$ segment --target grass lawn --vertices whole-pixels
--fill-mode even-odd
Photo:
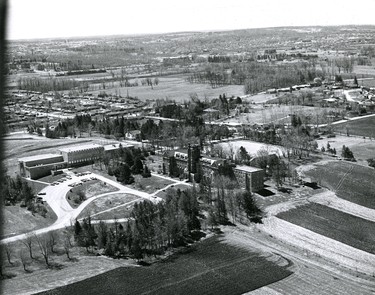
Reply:
[[[77,219],[83,218],[89,215],[94,219],[101,220],[107,219],[122,218],[126,218],[131,211],[132,205],[128,205],[120,206],[122,205],[131,202],[135,200],[141,200],[138,196],[128,194],[120,193],[115,193],[110,195],[99,198],[95,200],[86,207],[80,214]],[[109,210],[111,211],[99,213],[105,210]],[[99,215],[92,216],[92,215],[97,214]],[[118,206],[122,207],[114,208]]]
[[[179,102],[190,101],[190,94],[196,93],[201,100],[205,100],[205,97],[210,98],[218,98],[220,94],[225,93],[227,97],[234,96],[242,96],[244,93],[244,87],[241,85],[229,85],[221,87],[213,88],[208,84],[193,84],[186,81],[186,76],[182,75],[175,75],[177,76],[159,77],[159,84],[152,88],[149,86],[127,87],[119,87],[119,83],[114,83],[114,88],[106,88],[105,91],[108,94],[118,94],[124,97],[127,95],[134,97],[144,101],[148,99],[171,99]],[[102,90],[88,91],[95,95],[99,94]]]
[[[174,185],[174,186],[162,191],[159,192],[155,195],[160,198],[165,199],[166,195],[168,190],[178,190],[176,189],[185,190],[191,188],[191,186],[187,184],[186,185],[184,184],[176,184],[178,185]]]
[[[50,183],[52,183],[59,180],[60,179],[65,177],[66,175],[64,172],[63,174],[53,175],[49,175],[39,179],[37,180],[40,181]]]
[[[41,294],[137,294],[213,294],[217,295],[224,294],[242,294],[280,280],[290,275],[291,271],[277,265],[258,254],[223,243],[218,237],[213,237],[196,244],[186,254],[177,254],[161,262],[153,264],[149,267],[127,268],[119,268],[85,280],[46,292]]]
[[[337,196],[354,203],[370,208],[375,209],[375,171],[374,169],[354,164],[344,161],[334,161],[321,165],[315,165],[313,169],[305,172],[306,176],[314,178],[320,184],[336,192]]]
[[[231,148],[235,152],[240,149],[242,145],[250,155],[256,155],[259,150],[263,149],[267,149],[270,153],[273,152],[278,153],[282,156],[282,151],[281,147],[276,146],[263,143],[256,142],[248,140],[233,140],[235,141],[230,141],[217,144],[223,147],[223,148],[226,152],[230,152]]]
[[[148,178],[144,178],[140,175],[134,175],[135,181],[130,187],[131,187],[135,189],[149,193],[152,193],[170,184],[172,184],[175,182],[166,179],[155,176],[152,176]]]
[[[83,192],[84,193],[86,198],[84,199],[88,199],[97,195],[103,194],[104,193],[117,191],[118,189],[112,186],[102,182],[98,180],[92,180],[85,182],[81,185],[71,188],[69,192],[67,193],[66,197],[69,203],[72,207],[72,208],[76,208],[80,205],[81,201],[79,199],[78,192]]]
[[[4,206],[2,212],[3,216],[1,225],[3,232],[3,237],[7,237],[16,235],[28,232],[34,230],[46,227],[52,224],[56,221],[57,217],[53,211],[45,201],[44,207],[45,206],[47,210],[46,217],[42,217],[40,214],[35,213],[34,215],[29,211],[25,208],[20,207],[19,205],[13,206]]]
[[[356,248],[370,253],[375,254],[375,224],[372,222],[319,204],[315,203],[310,203],[310,204],[295,208],[285,212],[280,213],[276,216],[278,217],[292,223],[303,227],[317,233],[333,239]]]
[[[30,187],[32,188],[35,194],[36,194],[46,187],[48,186],[48,185],[33,181],[29,179],[25,179]]]
[[[375,139],[375,116],[356,120],[341,124],[337,124],[334,128],[336,132],[338,132],[342,133],[346,135],[348,129],[349,135],[353,135],[370,137],[374,139]]]

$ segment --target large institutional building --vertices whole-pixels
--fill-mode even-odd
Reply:
[[[197,173],[197,169],[201,169],[202,177],[204,177],[212,179],[219,169],[219,166],[224,164],[226,160],[217,158],[206,157],[200,156],[200,150],[198,146],[190,147],[186,150],[172,151],[168,151],[164,154],[163,161],[166,173],[170,173],[171,169],[171,160],[176,164],[179,174],[187,178],[192,174]],[[256,192],[264,188],[264,170],[262,169],[244,165],[238,165],[233,168],[234,176],[240,187],[252,192]]]
[[[75,145],[59,149],[60,154],[45,154],[32,156],[18,159],[20,172],[21,176],[27,177],[33,179],[37,179],[48,175],[64,168],[75,166],[80,166],[92,163],[106,154],[111,155],[121,147],[126,148],[133,148],[133,145],[124,144],[120,144],[116,144],[104,145],[104,146],[97,144]]]

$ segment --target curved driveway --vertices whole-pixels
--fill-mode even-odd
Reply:
[[[64,182],[54,186],[50,185],[44,188],[41,192],[44,193],[43,198],[50,206],[57,216],[57,220],[51,225],[44,228],[0,240],[0,244],[12,242],[26,238],[31,233],[38,235],[54,230],[63,228],[72,225],[75,220],[85,207],[87,207],[90,203],[98,198],[111,194],[120,193],[132,194],[151,201],[154,202],[158,202],[162,200],[161,198],[155,196],[156,193],[150,194],[127,187],[117,182],[96,174],[92,173],[82,176],[76,176],[72,173],[67,173],[72,176],[72,179],[67,180]],[[93,177],[93,176],[102,181],[119,189],[118,191],[101,194],[86,200],[76,209],[72,208],[66,199],[66,195],[71,188],[68,184],[76,183],[83,179]],[[180,183],[180,181],[176,181],[176,183]]]

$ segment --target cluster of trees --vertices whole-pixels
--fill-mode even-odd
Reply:
[[[99,160],[100,167],[103,163],[105,166],[109,175],[115,175],[117,180],[118,181],[125,184],[130,184],[134,182],[134,177],[132,174],[136,175],[139,174],[143,176],[144,178],[151,177],[151,173],[147,165],[143,163],[145,159],[149,154],[146,150],[142,150],[138,148],[132,149],[124,148],[120,145],[120,149],[112,155],[102,155]]]
[[[292,85],[311,82],[317,77],[324,79],[326,72],[325,68],[317,69],[314,59],[310,61],[304,61],[296,64],[278,65],[267,63],[259,63],[254,61],[239,63],[221,62],[223,63],[211,63],[206,67],[204,71],[194,73],[186,79],[191,83],[208,83],[213,87],[232,84],[237,85],[244,85],[246,94],[257,93],[272,88],[277,88],[288,87]]]
[[[214,56],[209,56],[208,58],[208,62],[211,63],[230,63],[231,61],[230,57],[229,56],[225,56],[213,55]]]
[[[2,181],[1,190],[1,194],[3,198],[5,205],[13,205],[20,204],[21,207],[25,207],[33,213],[40,213],[44,217],[46,216],[47,210],[42,204],[35,202],[35,194],[33,190],[25,180],[19,175],[14,178],[7,175]]]
[[[249,221],[260,223],[262,218],[262,212],[256,203],[254,197],[250,192],[237,189],[238,185],[231,174],[230,169],[230,164],[224,169],[227,173],[219,173],[213,178],[202,178],[199,184],[199,196],[207,208],[207,224],[213,228],[214,227],[220,224],[227,224],[231,222],[238,222],[245,223]]]
[[[344,145],[343,144],[341,155],[344,159],[351,161],[355,161],[355,159],[353,153],[350,149],[350,148]]]
[[[280,136],[277,135],[275,126],[271,125],[271,126],[264,127],[263,129],[257,129],[248,127],[244,127],[242,130],[243,135],[248,139],[269,144],[279,144],[281,140]]]
[[[327,150],[327,152],[333,154],[331,155],[336,155],[337,151],[336,153],[336,149],[331,147],[329,143],[328,141],[327,146],[325,149],[324,145],[321,149],[322,152],[326,152]]]
[[[149,201],[145,201],[135,204],[129,218],[124,227],[121,223],[116,222],[111,226],[101,222],[96,226],[92,224],[90,218],[86,218],[82,222],[76,221],[74,228],[74,236],[78,245],[86,248],[88,252],[94,248],[103,249],[103,254],[113,257],[125,257],[129,256],[138,260],[143,258],[146,255],[158,255],[163,254],[168,247],[184,245],[194,237],[195,232],[200,230],[199,211],[199,205],[196,198],[196,193],[191,190],[168,190],[165,202],[160,202],[156,204]]]
[[[35,77],[31,78],[27,77],[21,77],[18,81],[18,89],[25,90],[33,91],[37,91],[45,93],[52,91],[70,90],[80,86],[80,82],[73,79],[69,79],[61,78],[63,79],[55,78],[39,78]]]

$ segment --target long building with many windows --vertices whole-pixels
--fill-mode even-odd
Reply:
[[[186,150],[168,151],[163,156],[164,173],[175,174],[175,171],[170,170],[176,169],[177,174],[181,177],[188,178],[198,172],[198,169],[201,169],[202,177],[204,177],[212,179],[219,170],[220,165],[224,165],[226,160],[217,158],[208,157],[204,157],[200,155],[199,147],[196,146],[190,147]],[[243,165],[238,165],[233,168],[234,176],[240,187],[249,191],[254,192],[261,191],[264,187],[264,170],[254,167]],[[171,164],[175,166],[175,168],[171,168]]]

